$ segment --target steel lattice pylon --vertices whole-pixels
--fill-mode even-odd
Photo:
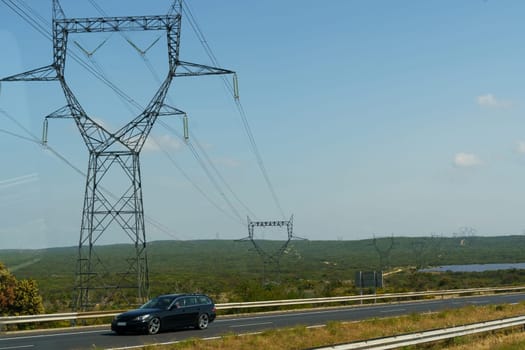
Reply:
[[[280,278],[280,262],[292,239],[305,240],[304,238],[298,237],[293,234],[293,214],[289,220],[259,221],[252,221],[248,216],[248,236],[239,240],[240,241],[250,241],[254,248],[261,258],[263,262],[263,284],[266,280],[267,269],[273,266],[278,278]],[[255,238],[254,232],[256,227],[260,228],[273,227],[286,227],[287,235],[287,240],[275,251],[271,252],[266,250],[259,244]]]
[[[166,16],[141,16],[90,18],[66,18],[58,0],[53,0],[53,19],[52,23],[54,59],[51,65],[4,78],[0,81],[59,81],[68,104],[45,118],[44,131],[46,135],[48,118],[73,118],[89,151],[89,159],[77,260],[75,294],[73,305],[76,310],[88,310],[96,303],[103,303],[111,300],[125,289],[137,289],[138,303],[147,298],[149,282],[139,154],[158,116],[185,114],[178,109],[164,103],[173,78],[183,76],[234,74],[233,71],[179,60],[182,7],[182,0],[175,0]],[[86,113],[67,84],[64,74],[69,34],[84,33],[128,31],[152,31],[166,31],[168,51],[169,69],[167,76],[156,93],[142,113],[113,134]],[[134,244],[133,250],[121,265],[123,270],[110,273],[97,253],[96,244],[103,234],[116,226],[126,234]],[[108,178],[117,173],[121,181],[128,181],[117,194],[109,195],[104,186]]]

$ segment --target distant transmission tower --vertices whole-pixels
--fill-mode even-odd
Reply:
[[[89,151],[89,159],[78,251],[74,305],[75,310],[87,310],[97,303],[105,303],[117,297],[126,297],[121,290],[136,290],[138,301],[143,301],[148,295],[149,284],[141,177],[140,172],[139,154],[158,116],[184,115],[184,131],[187,138],[187,120],[184,112],[164,103],[173,78],[183,76],[234,74],[233,71],[203,65],[179,61],[182,7],[182,0],[175,0],[168,14],[160,16],[140,16],[84,18],[66,18],[58,0],[53,0],[53,64],[5,78],[0,81],[59,81],[68,104],[45,118],[43,143],[47,141],[47,118],[72,118],[76,125]],[[167,40],[169,67],[167,76],[150,102],[139,115],[113,134],[86,113],[69,87],[64,76],[69,34],[126,31],[165,31]],[[115,227],[125,233],[133,243],[132,251],[119,265],[122,270],[110,273],[98,254],[95,246],[103,234],[111,228],[112,235]],[[110,190],[110,179],[116,177],[124,185],[117,195],[108,195],[104,189]]]
[[[440,264],[440,263],[443,258],[443,254],[442,245],[444,241],[444,238],[442,234],[437,234],[433,233],[431,237],[430,241],[432,245],[432,261],[427,262],[433,265],[437,265]]]
[[[425,260],[426,256],[425,251],[427,248],[428,241],[424,239],[420,239],[422,240],[412,241],[411,246],[415,260],[416,264],[416,269],[420,269],[424,267],[425,265]]]
[[[248,216],[248,228],[249,236],[242,239],[239,241],[250,241],[253,245],[254,248],[261,258],[263,262],[263,280],[266,280],[266,276],[268,268],[275,267],[278,277],[280,274],[280,261],[292,239],[306,240],[303,238],[294,236],[293,231],[293,214],[289,220],[271,221],[251,221]],[[255,237],[254,232],[256,227],[258,228],[273,227],[286,227],[287,233],[287,239],[276,251],[270,252],[262,246]]]
[[[391,236],[390,242],[387,246],[381,247],[380,246],[374,235],[373,242],[373,244],[377,253],[378,253],[379,257],[379,271],[383,271],[389,267],[390,263],[390,254],[394,246],[394,238],[395,237]]]

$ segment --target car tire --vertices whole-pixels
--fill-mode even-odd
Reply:
[[[148,323],[147,328],[147,332],[149,335],[153,335],[157,334],[160,330],[161,328],[161,322],[159,318],[157,317],[153,317]]]
[[[204,313],[199,315],[196,326],[197,329],[203,330],[207,328],[209,323],[209,318],[208,314]]]

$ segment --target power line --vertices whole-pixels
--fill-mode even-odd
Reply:
[[[42,144],[41,140],[29,130],[22,125],[17,119],[12,116],[6,111],[0,108],[0,114],[1,114],[21,128],[29,137],[24,136],[4,129],[0,129],[0,132],[10,135],[14,137],[37,144],[41,146],[67,165],[71,168],[76,172],[81,175],[85,178],[88,175],[80,169],[70,161],[64,156],[48,144]],[[160,231],[176,239],[181,239],[173,233],[173,229],[171,229],[162,224],[157,220],[149,216],[145,216],[146,220]],[[101,189],[113,198],[117,198],[114,194],[102,186]]]
[[[124,101],[136,108],[141,111],[142,106],[111,81],[104,72],[102,68],[95,60],[90,57],[90,60],[94,67],[89,66],[85,61],[74,52],[71,52],[74,60],[89,72],[109,87]],[[36,17],[49,26],[49,23],[33,9],[22,0],[19,1],[26,7],[27,11],[23,10],[11,0],[1,0],[32,27],[49,40],[53,40],[45,28],[33,18]],[[208,177],[217,190],[234,213],[238,221],[243,226],[247,226],[239,213],[225,196],[217,182],[213,177],[196,151],[194,147],[190,144],[189,148],[195,158],[199,163]],[[153,67],[145,55],[142,55],[145,60],[150,71],[158,78]],[[103,10],[95,1],[89,0],[92,4],[101,14],[106,15]],[[206,195],[203,196],[214,206],[224,213],[222,209]],[[186,173],[183,173],[184,177],[192,183],[195,188],[199,188]],[[234,195],[235,198],[238,198],[227,184],[221,176],[226,185]],[[57,153],[55,154],[65,162],[68,162]],[[204,190],[199,190],[200,194],[205,194]],[[173,158],[169,158],[174,165],[175,163]],[[126,40],[131,41],[120,32]],[[85,176],[87,175],[82,172],[79,172]],[[33,16],[27,13],[28,10]],[[180,166],[175,166],[180,170]],[[83,48],[79,47],[83,52]],[[244,207],[245,205],[241,202]]]
[[[246,226],[246,224],[238,211],[233,205],[231,201],[227,198],[218,181],[214,178],[213,174],[209,171],[208,167],[211,168],[222,183],[226,188],[248,213],[255,217],[257,217],[236,194],[231,187],[220,173],[211,160],[206,151],[202,147],[193,133],[191,139],[195,141],[197,148],[194,147],[192,141],[189,140],[185,142],[194,157],[214,187],[230,209],[241,223],[241,225]],[[121,32],[119,32],[122,37],[138,52],[149,70],[157,82],[160,83],[160,78],[146,55],[147,51],[160,39],[158,38],[144,50],[139,49],[128,36]],[[89,0],[93,7],[103,16],[107,16],[107,14],[95,0]],[[180,134],[163,122],[159,121],[161,125],[182,140]],[[200,156],[196,149],[198,149],[204,156],[204,161]],[[167,96],[168,102],[173,104],[169,96]],[[211,203],[215,206],[214,202]]]
[[[194,142],[197,146],[200,151],[205,157],[208,163],[214,171],[217,176],[232,195],[251,216],[255,218],[257,217],[237,195],[226,181],[213,162],[209,157],[208,153],[204,149],[193,133],[190,133],[191,137],[190,137]]]
[[[236,209],[231,202],[226,196],[215,179],[198,153],[195,149],[192,143],[188,142],[187,145],[190,150],[192,154],[203,170],[212,183],[212,184],[230,208],[234,214],[238,221],[242,226],[247,226],[242,217]],[[172,128],[168,125],[162,121],[158,122],[180,138],[181,137],[177,132],[177,131]],[[214,204],[214,202],[211,203]]]
[[[176,162],[169,152],[162,148],[160,143],[156,142],[155,138],[151,134],[150,137],[153,141],[163,152],[174,166],[176,167],[186,180],[190,182],[205,199],[221,212],[235,221],[240,222],[242,226],[246,225],[237,211],[233,208],[236,218],[233,218],[208,196],[196,183]],[[194,157],[199,161],[199,165],[203,168],[206,174],[214,184],[214,181],[210,173],[203,164],[198,154],[195,154],[195,148],[189,147]],[[100,64],[98,64],[94,58],[90,57],[90,61],[96,68],[101,75],[105,76],[107,80],[110,80]],[[158,122],[177,136],[181,140],[184,138],[160,119]],[[131,107],[127,100],[124,100],[120,94],[118,95],[124,103],[125,107],[132,113]],[[143,108],[137,103],[133,103],[133,106],[138,109]],[[218,193],[222,193],[219,187]],[[226,202],[231,204],[226,198]]]
[[[138,300],[145,300],[149,292],[149,285],[145,227],[139,155],[157,118],[162,115],[179,115],[180,111],[166,105],[165,100],[173,79],[177,76],[197,76],[215,74],[233,74],[229,70],[192,63],[179,61],[179,42],[181,27],[181,14],[182,0],[175,0],[173,7],[177,6],[176,14],[166,17],[148,16],[87,18],[66,18],[57,0],[53,0],[53,64],[3,79],[9,81],[45,81],[58,80],[68,104],[45,118],[73,118],[89,152],[88,173],[87,172],[78,254],[74,304],[76,309],[84,310],[96,304],[93,300],[98,299],[102,302],[110,300],[123,289],[136,289],[138,293]],[[144,110],[115,133],[110,132],[86,114],[66,82],[64,74],[67,54],[67,41],[69,33],[115,32],[122,30],[146,31],[151,30],[164,30],[167,36],[169,71],[168,76]],[[101,260],[93,251],[95,243],[114,225],[118,225],[135,244],[134,256],[127,259],[127,269],[120,275],[120,280],[115,286],[108,269],[100,269]],[[102,190],[101,184],[113,178],[107,175],[110,168],[117,168],[125,173],[119,178],[126,183],[120,188],[121,194],[112,201]],[[93,293],[95,289],[114,292],[105,295]],[[116,92],[121,91],[103,76]],[[176,74],[177,67],[186,70],[181,74]],[[137,283],[132,282],[136,276]],[[43,129],[47,130],[47,122]]]
[[[99,71],[88,64],[75,52],[71,50],[71,55],[74,60],[86,70],[113,90],[118,95],[139,110],[143,109],[142,108],[139,103],[129,96],[124,91],[114,84]],[[39,14],[22,0],[19,0],[32,15],[23,10],[11,0],[1,0],[5,4],[25,21],[47,39],[51,41],[54,40],[47,30],[31,16],[42,18]],[[49,27],[49,22],[43,20],[45,25],[46,23]]]
[[[48,39],[52,41],[52,37],[47,31],[47,29],[37,22],[33,20],[26,20],[25,18],[31,19],[31,15],[30,15],[12,0],[2,0],[3,3],[22,18],[32,27],[37,31]],[[23,6],[26,7],[27,11],[31,12],[33,16],[39,17],[46,23],[45,19],[44,19],[39,15],[35,15],[36,12],[30,7],[26,4]]]
[[[283,219],[285,218],[285,215],[273,185],[271,181],[265,166],[249,124],[247,115],[239,99],[235,98],[236,106],[241,117],[241,120],[249,140],[251,149],[255,156],[260,170],[269,189],[272,197]],[[207,41],[194,16],[188,3],[184,0],[183,5],[183,10],[187,15],[190,24],[200,41],[209,57],[214,65],[220,66],[218,61]],[[224,76],[220,76],[227,89],[233,97],[237,97],[233,86]]]
[[[242,123],[249,140],[252,151],[256,158],[260,170],[270,191],[271,195],[283,219],[285,215],[273,185],[270,179],[248,121],[247,115],[242,104],[237,97],[235,103],[241,118]],[[187,15],[190,24],[211,60],[214,65],[220,66],[219,62],[210,47],[191,10],[186,2],[183,2],[183,10]],[[246,210],[247,207],[238,197],[216,169],[203,149],[200,146],[199,148],[205,155],[208,162],[218,175],[221,180],[236,199]],[[209,178],[211,182],[215,184],[216,182],[213,178],[200,159],[191,143],[188,143],[189,147],[199,164],[203,164],[203,169]],[[139,52],[151,73],[158,80],[160,80],[156,72],[150,62],[145,55]],[[235,96],[235,89],[225,77],[220,76],[227,89],[234,98]],[[103,9],[93,0],[88,0],[102,15],[106,15]],[[239,217],[237,210],[232,207],[229,201],[225,199],[227,203],[232,209]],[[131,44],[130,40],[122,33],[120,34]],[[219,193],[223,196],[223,192],[219,189]],[[161,125],[166,126],[162,122]],[[252,212],[248,209],[250,213]]]
[[[39,144],[41,143],[32,139],[16,133],[10,131],[5,129],[0,129],[0,132],[23,140]]]
[[[183,168],[178,165],[170,154],[166,150],[162,149],[162,150],[168,158],[172,163],[179,171],[194,187],[201,195],[207,199],[209,203],[210,203],[218,210],[236,222],[238,222],[236,217],[232,216],[229,212],[226,211],[211,199],[204,190],[197,185],[195,181],[193,181],[189,175],[185,172]],[[243,226],[245,226],[245,223],[242,223]]]
[[[96,64],[96,60],[89,58],[94,67],[89,66],[85,61],[74,52],[72,52],[73,59],[89,72],[113,90],[120,98],[139,110],[143,107],[112,82],[103,71],[100,65]],[[1,0],[11,9],[47,39],[52,40],[52,38],[43,26],[37,22],[34,18],[35,17],[49,26],[49,23],[33,9],[23,1],[19,1],[25,6],[26,10],[22,9],[11,0]],[[208,169],[191,143],[188,143],[189,148],[195,158],[201,166],[211,182],[225,201],[240,222],[242,226],[246,226],[240,214],[226,197],[217,182],[213,177]],[[213,164],[209,157],[197,141],[197,146],[205,156],[206,161],[215,172],[228,190],[241,205],[250,213],[255,216],[239,198],[233,191]],[[145,55],[141,55],[153,75],[159,79],[153,67]],[[106,15],[103,10],[94,0],[88,0],[101,14]],[[274,199],[278,202],[273,187],[269,181],[269,177],[264,175],[270,185]],[[216,208],[220,208],[207,196],[204,197]],[[197,188],[199,188],[186,173],[185,178],[191,182]],[[260,168],[263,169],[263,174],[266,174],[260,155]],[[244,125],[249,130],[246,118],[243,118]],[[228,85],[227,80],[223,79],[227,87]],[[216,60],[210,49],[211,56]],[[237,102],[238,106],[242,107],[238,100]],[[199,189],[200,194],[205,192]],[[129,41],[128,37],[124,36],[125,39]],[[167,124],[161,123],[164,127]],[[171,158],[172,164],[175,161]],[[230,91],[234,90],[230,86]],[[182,169],[177,166],[179,171]],[[28,10],[32,15],[28,14]],[[255,144],[254,139],[252,144]]]

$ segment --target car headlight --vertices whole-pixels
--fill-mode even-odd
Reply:
[[[133,319],[135,321],[143,321],[147,320],[150,316],[150,314],[146,314],[144,315],[138,316]]]

